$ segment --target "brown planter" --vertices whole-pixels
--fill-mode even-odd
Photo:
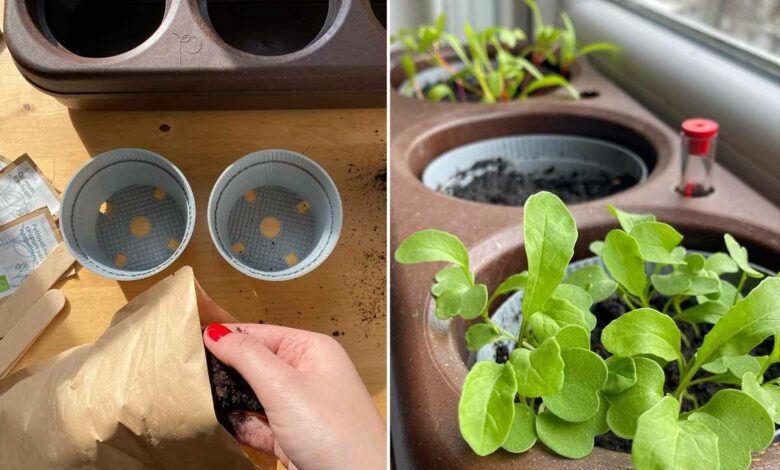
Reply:
[[[492,105],[419,102],[391,91],[392,120],[391,155],[392,200],[391,248],[393,252],[404,238],[416,230],[435,228],[456,233],[468,246],[478,278],[492,289],[507,275],[524,269],[525,257],[522,250],[522,208],[504,207],[459,200],[425,188],[419,178],[424,167],[439,154],[467,142],[506,135],[540,132],[566,133],[602,138],[620,143],[643,157],[651,170],[646,182],[606,199],[570,206],[580,228],[575,260],[589,256],[588,244],[618,226],[605,209],[607,201],[632,212],[650,212],[679,229],[685,236],[684,245],[694,249],[722,251],[722,233],[729,232],[748,247],[752,260],[773,270],[780,270],[780,210],[720,166],[714,168],[715,193],[703,198],[683,199],[675,192],[680,164],[678,135],[584,63],[573,70],[573,83],[582,91],[597,90],[599,97],[575,102],[563,97],[561,91],[525,101]],[[484,458],[475,455],[459,434],[457,411],[458,396],[467,372],[467,357],[463,336],[468,324],[463,321],[440,322],[432,313],[433,300],[429,292],[436,269],[432,266],[403,266],[393,263],[391,272],[392,434],[395,463],[399,469],[454,468],[564,468],[579,469],[631,467],[630,455],[596,448],[589,458],[574,461],[557,456],[540,445],[520,456],[501,451]],[[780,468],[780,450],[777,443],[754,460],[753,468]],[[398,70],[393,70],[393,83],[398,84]]]
[[[31,84],[75,109],[236,108],[353,107],[385,106],[386,100],[386,32],[380,10],[385,3],[371,0],[318,0],[293,4],[279,0],[251,0],[236,2],[221,0],[148,0],[113,3],[96,0],[8,0],[5,5],[4,29],[9,50],[20,71]]]

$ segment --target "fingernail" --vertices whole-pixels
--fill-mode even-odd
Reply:
[[[223,337],[233,332],[222,324],[210,324],[206,330],[208,336],[212,341],[217,342]]]

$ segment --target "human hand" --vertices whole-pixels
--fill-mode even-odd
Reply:
[[[234,421],[237,438],[242,443],[263,452],[275,455],[287,468],[311,470],[384,469],[386,465],[386,427],[353,364],[340,344],[329,336],[280,326],[245,324],[212,324],[204,331],[204,341],[209,350],[221,361],[237,370],[248,382],[265,409],[267,420],[249,414]],[[204,293],[199,291],[199,303],[210,309],[220,309],[212,302],[203,302]]]

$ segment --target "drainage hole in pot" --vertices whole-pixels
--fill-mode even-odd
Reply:
[[[647,176],[647,167],[643,160],[628,149],[602,140],[575,136],[547,135],[539,134],[486,140],[466,145],[447,152],[434,160],[423,172],[423,183],[430,188],[454,197],[477,202],[507,206],[522,206],[530,195],[540,191],[549,191],[555,193],[566,203],[581,203],[610,196],[644,181]]]
[[[372,10],[377,19],[382,25],[385,29],[387,26],[387,0],[371,0],[371,6]]]
[[[39,11],[43,8],[43,17],[53,40],[64,48],[79,56],[96,58],[115,56],[136,48],[153,35],[162,22],[166,8],[166,0],[127,0],[112,2],[101,0],[39,0],[39,4],[30,11]]]
[[[185,215],[177,201],[163,189],[148,185],[131,185],[116,192],[100,205],[95,230],[96,240],[102,254],[101,259],[110,260],[107,264],[129,271],[140,271],[154,268],[166,262],[178,248],[184,236],[186,226]]]
[[[291,53],[303,49],[316,39],[324,30],[328,21],[331,8],[329,0],[316,0],[285,2],[281,1],[269,1],[201,0],[201,9],[215,31],[226,43],[239,50],[256,55],[265,56],[273,56]]]
[[[269,272],[278,272],[296,265],[311,253],[314,243],[317,230],[317,222],[309,204],[294,192],[280,186],[262,186],[249,191],[240,197],[232,207],[227,223],[231,253],[243,264],[257,270]]]

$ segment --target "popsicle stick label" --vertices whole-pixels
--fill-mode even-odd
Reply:
[[[43,208],[11,223],[0,227],[0,298],[11,295],[59,244],[60,236],[48,209]]]
[[[60,209],[60,202],[56,193],[29,156],[24,155],[0,170],[0,225],[4,225],[41,208],[47,208],[53,215],[58,213]]]

